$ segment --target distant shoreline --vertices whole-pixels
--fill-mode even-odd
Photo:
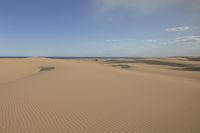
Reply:
[[[65,56],[67,57],[63,56],[0,56],[0,58],[25,58],[38,57],[54,59],[136,59],[151,58],[200,58],[200,56],[174,56],[158,57],[76,57],[70,56],[72,57],[68,56],[69,57]]]

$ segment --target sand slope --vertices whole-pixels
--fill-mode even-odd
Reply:
[[[1,68],[0,71],[0,133],[200,133],[200,84],[199,79],[185,78],[167,75],[147,73],[138,71],[129,71],[122,69],[115,68],[89,61],[77,61],[55,60],[39,58],[29,58],[25,59],[0,59]],[[39,72],[41,67],[48,67],[53,65],[56,69],[49,71]]]

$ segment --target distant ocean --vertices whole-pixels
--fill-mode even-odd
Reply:
[[[38,56],[40,57],[54,59],[74,59],[83,60],[98,59],[137,59],[141,57],[64,57],[50,56]],[[32,56],[30,56],[0,56],[0,58],[28,58]]]

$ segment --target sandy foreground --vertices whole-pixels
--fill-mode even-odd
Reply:
[[[124,69],[117,67],[112,67],[113,64],[101,62],[70,60],[60,60],[41,58],[27,58],[23,59],[0,59],[0,133],[200,133],[200,72],[196,71],[184,71],[167,69],[166,66],[151,64],[145,64],[139,63],[135,64],[129,69]],[[42,67],[54,67],[55,69],[44,71],[40,71]],[[166,59],[167,61],[178,62],[176,59]],[[198,61],[190,61],[194,64]],[[185,61],[186,64],[191,62]]]

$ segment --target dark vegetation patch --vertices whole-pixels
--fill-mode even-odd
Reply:
[[[131,66],[124,64],[118,64],[116,65],[112,65],[112,67],[120,67],[124,69],[127,69],[131,67]]]
[[[184,67],[186,68],[182,68],[182,70],[187,71],[199,71],[200,73],[200,67]]]
[[[128,65],[123,65],[127,63],[140,63],[154,65],[160,65],[174,67],[178,67],[176,68],[168,68],[170,69],[184,71],[196,71],[200,72],[200,67],[192,64],[183,64],[172,62],[161,61],[155,60],[138,59],[131,60],[123,60],[117,59],[119,60],[108,60],[104,61],[104,62],[112,64],[117,64],[115,65],[111,65],[114,67],[129,68],[131,67]],[[193,57],[192,60],[198,60],[198,58],[194,59]],[[188,58],[190,58],[189,56]],[[121,63],[125,63],[123,64]]]
[[[104,62],[109,63],[141,63],[145,64],[158,65],[165,65],[175,67],[190,67],[193,65],[187,64],[181,64],[172,62],[168,62],[155,60],[149,60],[139,59],[137,60],[108,60]]]
[[[200,57],[185,57],[187,60],[192,61],[200,61]]]
[[[50,71],[55,69],[55,67],[41,67],[40,70],[40,72],[46,71]]]

